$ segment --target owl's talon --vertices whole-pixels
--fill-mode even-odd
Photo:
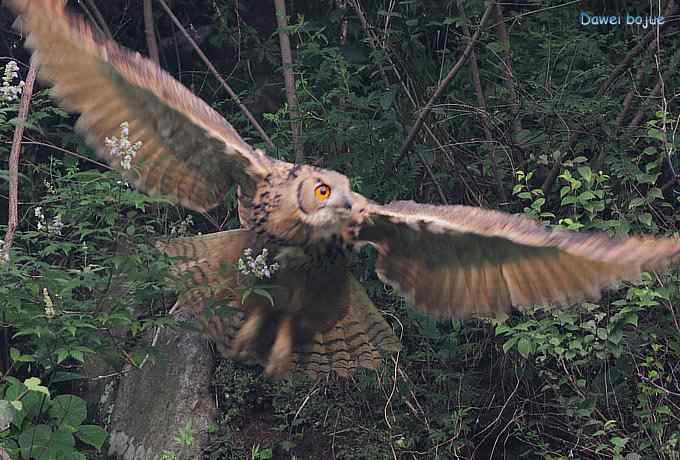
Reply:
[[[267,361],[267,365],[265,368],[265,374],[268,376],[279,376],[286,373],[291,368],[291,357],[293,348],[292,325],[290,317],[283,320],[279,329]]]
[[[241,327],[235,339],[233,340],[230,353],[233,358],[240,360],[247,359],[251,354],[250,349],[256,338],[261,328],[264,319],[264,315],[261,309],[255,309],[249,316]]]

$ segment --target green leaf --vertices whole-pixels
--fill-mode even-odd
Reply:
[[[590,167],[588,166],[581,166],[577,167],[577,170],[582,178],[583,178],[588,182],[592,182],[592,171]]]
[[[99,426],[95,425],[81,425],[76,433],[75,432],[76,437],[85,443],[90,445],[94,447],[98,450],[100,450],[107,437],[108,433],[103,429]]]
[[[506,353],[514,346],[517,341],[517,336],[513,337],[504,343],[502,347],[504,352]]]
[[[637,197],[639,198],[635,198],[630,201],[628,207],[629,209],[633,209],[640,206],[644,205],[646,202],[647,201],[643,198]]]
[[[37,392],[42,393],[49,397],[50,395],[49,390],[44,386],[40,385],[41,381],[37,378],[33,377],[25,380],[24,384],[29,391],[33,391]]]
[[[649,213],[642,213],[637,216],[637,217],[639,221],[643,224],[647,226],[651,226],[652,224],[652,215]]]
[[[673,413],[668,405],[661,405],[656,408],[656,413],[658,414],[670,416],[674,414]]]
[[[10,350],[10,356],[12,361],[16,363],[19,362],[31,362],[35,361],[34,357],[31,355],[24,355],[20,353],[20,351],[15,348],[12,347]]]
[[[391,89],[387,91],[381,96],[380,102],[381,106],[384,111],[387,111],[392,105],[396,95],[396,91],[393,89]]]
[[[273,298],[269,292],[267,290],[259,288],[253,288],[252,292],[261,296],[264,297],[269,300],[272,306],[274,306],[274,302]]]
[[[635,313],[630,313],[625,316],[624,324],[630,324],[637,327],[638,325],[638,315]]]
[[[611,438],[611,442],[615,447],[622,448],[626,445],[629,439],[625,438],[617,437],[616,436]]]
[[[42,424],[30,428],[22,432],[19,437],[19,444],[21,451],[21,455],[23,459],[45,460],[49,458],[54,458],[54,456],[49,454],[49,446],[52,434],[50,427],[46,425]]]
[[[59,371],[61,372],[55,372],[51,380],[51,384],[70,381],[79,380],[83,378],[81,374],[72,372],[65,372]]]
[[[531,354],[532,350],[532,342],[528,339],[525,337],[521,337],[517,343],[517,349],[520,354],[521,355],[526,359]]]
[[[54,419],[57,426],[67,429],[71,431],[76,431],[81,424],[85,420],[87,413],[86,404],[84,400],[74,395],[59,395],[51,402],[48,413]]]
[[[17,411],[22,408],[17,409],[13,403],[20,401],[14,401],[0,400],[0,431],[7,429],[14,419]]]

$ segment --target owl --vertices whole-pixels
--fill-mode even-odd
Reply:
[[[400,350],[400,340],[349,269],[351,252],[367,244],[377,249],[376,276],[405,296],[414,307],[439,318],[491,315],[510,308],[531,305],[567,305],[586,299],[597,299],[602,289],[622,280],[637,280],[642,271],[662,269],[680,257],[680,240],[639,236],[614,240],[603,234],[586,234],[542,226],[527,217],[467,206],[439,206],[399,200],[382,206],[352,191],[348,178],[339,172],[276,160],[246,143],[222,116],[148,59],[96,34],[84,19],[65,10],[63,0],[11,0],[6,3],[19,16],[15,24],[40,67],[39,78],[52,85],[52,94],[66,109],[81,114],[75,127],[93,149],[140,191],[163,196],[184,207],[203,214],[220,203],[231,186],[238,189],[240,229],[158,243],[161,250],[178,258],[174,270],[190,278],[193,285],[178,297],[176,308],[192,311],[224,356],[259,363],[270,376],[300,371],[316,379],[334,373],[344,377],[358,368],[377,368],[384,354]],[[253,275],[269,275],[270,290],[242,295]],[[212,305],[220,305],[231,311],[229,315],[218,314]]]

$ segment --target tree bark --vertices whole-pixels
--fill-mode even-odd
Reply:
[[[510,39],[505,22],[501,6],[497,1],[493,1],[498,38],[503,47],[504,52],[503,61],[503,77],[504,85],[510,95],[511,101],[511,112],[513,118],[511,122],[511,138],[514,145],[517,141],[517,135],[521,129],[521,124],[518,117],[520,107],[519,96],[514,81],[514,76],[512,64],[512,51],[510,43]]]
[[[8,170],[9,180],[8,215],[7,231],[4,238],[4,243],[0,249],[0,264],[9,263],[10,255],[15,233],[18,226],[19,180],[19,164],[23,134],[27,119],[33,92],[33,88],[37,73],[37,63],[36,59],[31,59],[30,65],[22,92],[10,153]],[[10,342],[7,330],[3,328],[3,333],[1,338],[0,371],[4,375],[10,367],[9,356],[9,350]]]
[[[145,28],[145,33],[148,51],[150,57],[156,64],[160,64],[160,58],[158,44],[155,32],[153,18],[152,0],[143,0],[143,12]]]
[[[507,197],[499,174],[496,153],[497,143],[491,131],[486,101],[481,80],[477,54],[473,46],[471,51],[469,61],[475,89],[479,105],[480,115],[480,119],[485,138],[490,147],[489,156],[492,172],[496,186],[497,192],[502,203],[507,203]],[[467,25],[462,1],[458,0],[458,8],[464,22],[463,28],[463,32],[467,40],[471,42],[469,27]]]
[[[30,102],[37,73],[37,64],[35,59],[31,59],[30,65],[22,92],[17,119],[16,125],[13,136],[9,161],[9,199],[8,222],[7,232],[4,239],[4,245],[3,250],[5,254],[9,255],[16,230],[18,226],[18,186],[19,178],[18,173],[21,148],[21,144],[30,106]]]
[[[295,153],[295,162],[299,164],[304,163],[304,151],[300,136],[300,127],[297,96],[296,97],[295,79],[292,66],[292,56],[288,32],[286,30],[288,23],[286,13],[285,0],[274,0],[278,29],[278,33],[280,45],[284,79],[292,130],[292,136]]]

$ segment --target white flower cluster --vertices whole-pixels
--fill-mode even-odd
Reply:
[[[186,218],[177,224],[172,224],[170,230],[170,234],[174,236],[183,236],[187,234],[189,229],[191,228],[194,223],[191,215],[187,215]]]
[[[56,316],[56,312],[53,301],[50,296],[47,288],[43,288],[43,301],[45,305],[44,311],[47,318],[50,319],[54,318]]]
[[[254,257],[253,256],[252,248],[248,248],[243,251],[243,256],[238,261],[238,271],[244,275],[252,275],[259,279],[270,278],[279,268],[279,264],[275,263],[271,265],[267,264],[268,251],[266,248],[262,250],[262,253]]]
[[[17,100],[23,89],[25,82],[20,80],[16,85],[12,82],[20,76],[18,72],[19,68],[15,60],[11,60],[5,65],[2,81],[2,85],[0,88],[0,101],[5,102],[9,102]]]
[[[105,138],[105,144],[110,150],[111,155],[114,157],[119,157],[121,167],[125,170],[130,170],[131,168],[132,161],[143,144],[139,141],[131,144],[129,140],[129,125],[127,121],[120,123],[121,133],[120,139],[114,136]]]
[[[43,180],[43,183],[47,190],[50,194],[56,194],[56,190],[54,186],[48,181],[47,180]]]
[[[51,234],[55,234],[60,236],[64,225],[62,221],[61,215],[57,215],[53,217],[52,221],[48,224],[45,216],[43,212],[42,207],[35,207],[34,214],[38,221],[37,224],[37,230],[45,230]]]

